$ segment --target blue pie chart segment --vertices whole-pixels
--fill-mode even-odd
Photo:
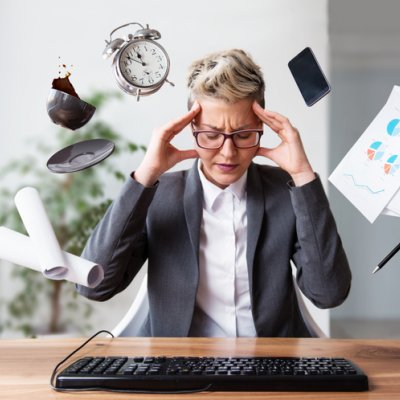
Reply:
[[[394,119],[390,121],[387,126],[387,133],[391,136],[398,136],[400,133],[400,119]]]

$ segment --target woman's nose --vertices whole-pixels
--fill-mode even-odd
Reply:
[[[234,155],[237,151],[237,150],[232,139],[232,137],[227,137],[224,142],[222,147],[220,149],[220,153],[224,155],[225,156],[229,156]]]

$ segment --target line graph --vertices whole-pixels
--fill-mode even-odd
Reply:
[[[371,193],[372,194],[377,194],[381,193],[385,191],[385,189],[375,190],[371,189],[368,185],[360,184],[357,183],[353,175],[349,173],[344,173],[344,176],[350,177],[352,179],[354,186],[358,187],[359,188],[364,189]]]

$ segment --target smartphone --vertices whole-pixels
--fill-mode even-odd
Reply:
[[[307,47],[303,50],[291,60],[289,61],[288,66],[301,93],[307,106],[311,106],[331,91],[331,87],[326,78],[313,52],[310,47]]]

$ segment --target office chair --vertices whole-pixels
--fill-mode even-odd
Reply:
[[[137,294],[132,304],[125,315],[112,331],[112,332],[115,337],[120,336],[128,337],[137,336],[140,328],[145,321],[149,311],[149,305],[147,293],[147,272],[143,277],[143,278]],[[294,284],[300,310],[307,326],[313,337],[327,338],[328,336],[314,318],[312,314],[312,310],[314,307],[304,296],[299,289],[295,279],[294,268],[292,269]]]
[[[112,332],[115,337],[120,336],[137,336],[140,328],[144,323],[149,311],[149,303],[147,293],[147,272],[143,277],[137,294],[132,304],[124,316],[118,324],[114,328],[111,332]]]

